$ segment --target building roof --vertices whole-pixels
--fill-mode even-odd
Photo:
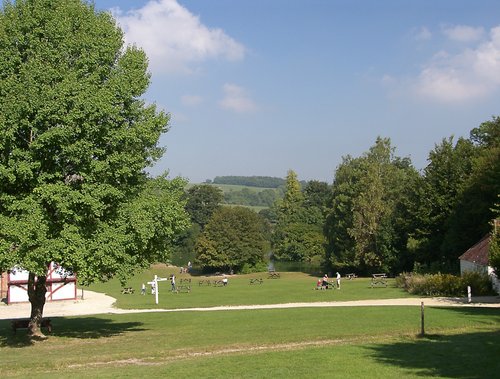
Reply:
[[[489,247],[491,239],[490,234],[486,234],[480,241],[470,248],[463,254],[458,259],[463,260],[475,263],[479,265],[488,266],[489,258]]]

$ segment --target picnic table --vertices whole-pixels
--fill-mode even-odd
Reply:
[[[190,286],[191,282],[191,278],[182,278],[179,280],[179,284],[189,284]]]
[[[198,283],[199,286],[211,286],[211,282],[208,278],[207,280],[200,280]]]
[[[327,280],[326,285],[324,281],[320,281],[322,282],[318,282],[315,288],[317,290],[324,290],[335,289],[337,285],[336,282],[328,281]]]
[[[189,285],[180,285],[176,287],[176,292],[179,293],[190,293],[191,289],[191,286]]]
[[[131,287],[124,287],[126,288],[122,288],[121,293],[124,294],[132,294],[136,291]]]
[[[224,284],[223,280],[214,280],[213,282],[213,286],[216,287],[220,287],[224,286]]]
[[[251,285],[258,284],[263,284],[263,279],[261,278],[250,278],[249,280],[249,284]]]
[[[384,273],[381,273],[377,274],[372,274],[371,287],[381,286],[386,287],[387,285],[387,275]]]
[[[271,279],[279,279],[280,277],[280,273],[275,271],[269,271],[268,274],[268,278]]]

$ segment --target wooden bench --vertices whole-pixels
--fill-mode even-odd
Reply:
[[[385,273],[381,273],[379,274],[372,274],[371,286],[372,288],[377,286],[386,287],[387,285],[387,276]]]
[[[354,279],[358,277],[355,273],[348,273],[350,274],[346,274],[346,278],[349,280],[350,280]]]
[[[11,320],[11,325],[14,333],[16,333],[18,328],[19,329],[27,329],[30,321],[30,319],[14,319],[16,320]],[[49,319],[42,319],[41,323],[41,327],[43,327],[47,328],[48,333],[52,333],[52,329],[51,320]]]
[[[211,281],[207,279],[208,280],[200,280],[198,283],[199,286],[211,286]]]
[[[269,271],[268,274],[268,278],[271,279],[279,279],[280,277],[280,273],[278,272],[273,271]]]
[[[132,294],[136,291],[131,287],[125,287],[127,288],[122,288],[121,293],[124,294]]]
[[[250,278],[249,280],[249,284],[251,285],[258,284],[263,284],[263,279],[261,278]]]

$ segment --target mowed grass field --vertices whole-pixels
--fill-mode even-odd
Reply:
[[[315,290],[316,283],[319,277],[299,272],[288,272],[280,273],[280,279],[268,279],[268,272],[243,275],[228,275],[228,287],[218,287],[204,285],[207,280],[211,282],[222,279],[223,275],[203,276],[180,274],[178,268],[161,265],[155,265],[150,269],[138,274],[126,283],[125,287],[131,287],[135,290],[134,294],[121,294],[122,288],[118,280],[113,280],[106,283],[92,285],[89,290],[105,293],[117,299],[117,307],[122,308],[184,308],[258,304],[269,304],[303,302],[334,301],[341,301],[411,297],[408,293],[394,286],[394,279],[389,279],[387,288],[371,288],[369,278],[357,278],[353,280],[342,279],[341,284],[341,290]],[[190,279],[191,293],[170,293],[171,284],[168,280],[159,283],[159,304],[157,305],[148,285],[148,295],[140,296],[141,283],[151,282],[155,275],[161,278],[168,278],[171,274],[175,274],[177,285],[181,285],[181,280]],[[262,279],[262,284],[250,284],[250,279]],[[200,286],[200,280],[205,283]]]
[[[188,311],[52,318],[54,331],[47,341],[30,342],[24,330],[12,335],[8,320],[0,320],[0,368],[2,377],[75,378],[130,378],[143,377],[182,378],[402,378],[442,377],[455,378],[494,378],[500,371],[500,312],[498,308],[425,308],[426,336],[420,338],[420,307],[379,307],[292,308],[284,309],[215,311],[208,312]],[[229,277],[229,287],[198,287],[196,281],[205,277],[192,277],[192,293],[174,294],[168,292],[169,283],[160,283],[160,307],[183,308],[218,305],[263,303],[268,298],[276,300],[267,302],[296,302],[308,298],[312,301],[333,300],[345,297],[383,298],[404,295],[390,285],[386,288],[369,288],[367,279],[344,280],[341,291],[312,291],[316,278],[301,273],[283,273],[280,279],[264,279],[263,285],[250,285],[248,276]],[[118,305],[133,308],[154,307],[153,295],[142,296],[138,293],[143,275],[148,276],[156,270],[165,270],[165,275],[173,268],[157,267],[134,278],[129,284],[137,289],[135,294],[118,297]],[[121,288],[118,283],[112,282],[99,286],[114,296]]]

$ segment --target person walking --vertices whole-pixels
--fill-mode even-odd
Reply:
[[[175,276],[176,275],[172,274],[171,279],[171,290],[172,292],[176,292],[177,291],[176,288]]]
[[[338,289],[340,289],[341,275],[340,276],[339,272],[336,272],[337,290]]]

